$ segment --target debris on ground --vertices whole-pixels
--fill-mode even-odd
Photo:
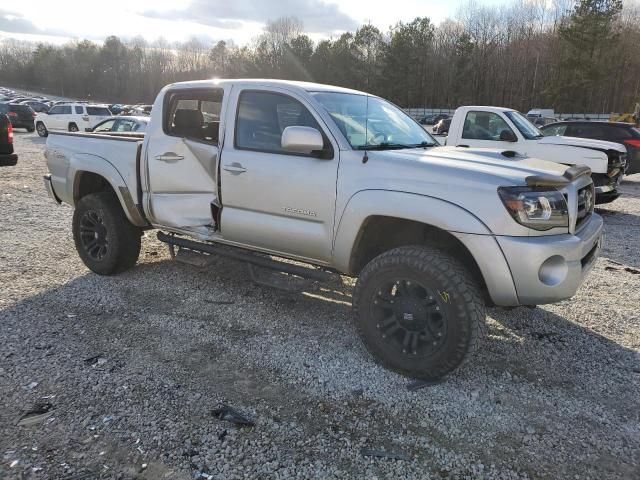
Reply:
[[[224,404],[219,407],[211,411],[212,415],[220,420],[227,421],[234,424],[238,426],[246,426],[251,427],[255,426],[255,422],[246,416],[231,407]]]
[[[102,365],[107,362],[106,358],[100,354],[92,357],[86,358],[84,361],[84,363],[90,366]]]
[[[40,404],[35,404],[32,409],[23,414],[20,418],[17,423],[18,426],[29,426],[37,424],[43,422],[53,415],[53,405],[49,403],[42,403]]]
[[[362,448],[360,452],[362,456],[367,457],[386,458],[388,459],[410,461],[410,457],[404,453],[392,452],[381,450]]]

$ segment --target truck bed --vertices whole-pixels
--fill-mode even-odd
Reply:
[[[76,161],[81,161],[84,171],[88,165],[94,165],[97,173],[105,170],[105,161],[108,165],[111,175],[119,175],[126,184],[130,192],[138,192],[138,162],[144,134],[104,134],[57,132],[51,131],[47,140],[47,155],[51,176],[51,182],[54,190],[61,201],[74,204],[73,199],[72,182],[67,182],[68,177],[73,179]]]

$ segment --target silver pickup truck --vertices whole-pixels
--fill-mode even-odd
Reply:
[[[380,98],[353,90],[317,84],[269,80],[213,80],[172,84],[162,90],[155,101],[151,120],[144,135],[107,135],[49,132],[46,154],[49,170],[44,182],[53,199],[75,206],[72,229],[78,253],[89,269],[105,276],[132,268],[138,259],[143,229],[159,229],[158,238],[172,249],[205,255],[220,254],[301,277],[320,279],[331,272],[358,277],[353,299],[357,328],[369,351],[388,368],[416,378],[432,379],[444,376],[458,367],[475,347],[480,323],[484,321],[485,305],[506,306],[533,305],[559,301],[574,295],[599,254],[603,221],[594,211],[594,190],[589,168],[548,162],[497,149],[438,147],[434,139],[402,110]]]

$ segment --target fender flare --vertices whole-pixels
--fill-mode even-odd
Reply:
[[[129,189],[124,179],[119,172],[116,167],[103,157],[91,154],[83,153],[81,154],[74,154],[70,159],[68,178],[73,180],[69,183],[71,191],[66,192],[71,204],[75,207],[76,200],[78,197],[78,183],[79,178],[82,173],[94,173],[104,178],[114,191],[127,218],[134,225],[141,227],[148,227],[148,223],[141,214],[137,207]]]
[[[448,232],[456,232],[483,235],[492,235],[491,229],[478,218],[467,210],[453,203],[433,197],[407,192],[383,190],[362,190],[354,194],[347,203],[340,217],[334,238],[333,251],[333,263],[338,270],[346,272],[350,271],[350,262],[359,232],[369,217],[378,216],[385,216],[419,222],[439,228]]]
[[[350,198],[341,215],[336,230],[333,247],[333,266],[339,271],[351,274],[351,259],[360,232],[367,219],[374,216],[385,216],[413,221],[439,228],[450,233],[460,240],[474,258],[483,277],[490,296],[496,305],[519,305],[518,299],[509,265],[493,233],[485,223],[469,211],[456,204],[441,199],[408,192],[381,190],[364,190],[356,193]]]

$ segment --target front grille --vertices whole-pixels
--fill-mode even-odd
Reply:
[[[578,195],[576,223],[576,228],[586,221],[593,212],[595,203],[595,193],[593,184],[590,184],[578,190]]]

